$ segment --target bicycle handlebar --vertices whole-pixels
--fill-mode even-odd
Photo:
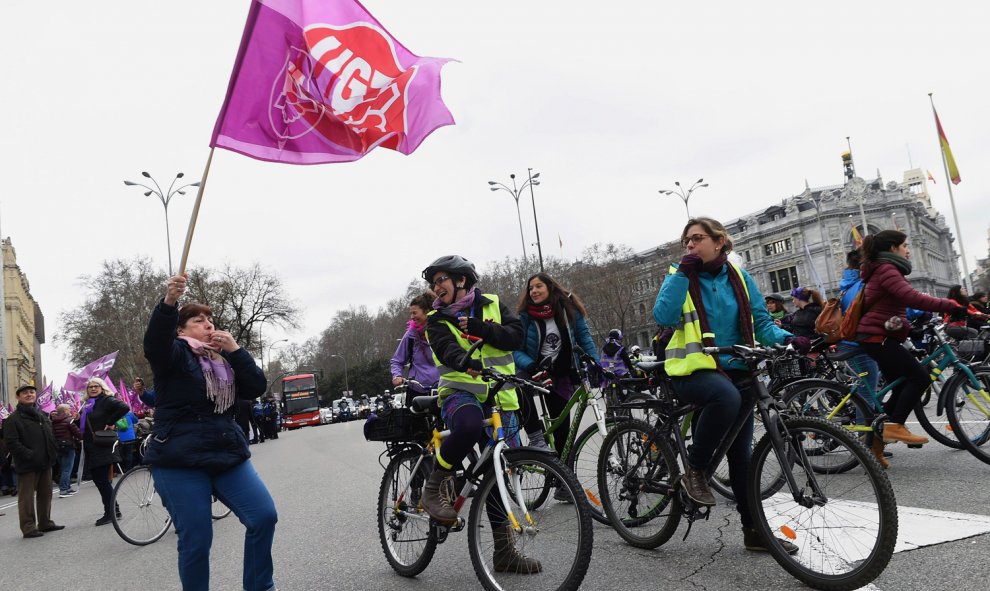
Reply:
[[[797,353],[797,350],[791,345],[783,345],[775,344],[770,347],[735,345],[724,347],[703,347],[702,350],[706,355],[714,356],[720,354],[729,355],[746,361],[768,359],[784,356]]]

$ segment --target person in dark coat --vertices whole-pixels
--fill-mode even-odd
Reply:
[[[782,318],[779,325],[786,330],[796,336],[800,336],[812,339],[818,336],[815,327],[815,323],[822,310],[824,303],[822,297],[816,290],[806,287],[798,287],[791,291],[792,301],[796,311]]]
[[[906,378],[883,405],[888,418],[882,429],[884,443],[901,442],[920,445],[929,442],[928,438],[909,432],[904,423],[931,383],[928,370],[902,344],[909,336],[911,326],[906,317],[906,307],[935,312],[951,312],[964,309],[953,300],[932,297],[916,291],[905,278],[912,270],[906,234],[893,230],[885,230],[866,237],[861,247],[864,261],[861,274],[864,282],[865,296],[862,315],[857,330],[857,340],[865,353],[875,360],[888,384],[902,377]]]
[[[51,416],[52,426],[57,445],[59,470],[59,487],[60,491],[59,498],[64,498],[74,495],[77,491],[71,488],[71,472],[75,462],[78,442],[82,440],[82,435],[79,429],[73,422],[71,407],[67,404],[59,404]]]
[[[103,507],[103,516],[95,522],[95,526],[101,526],[112,522],[112,510],[119,512],[119,508],[111,507],[113,491],[110,470],[113,465],[121,462],[121,456],[118,450],[119,442],[112,447],[103,447],[95,443],[94,436],[95,431],[116,430],[115,423],[129,412],[127,404],[111,395],[109,388],[103,379],[94,376],[87,381],[86,390],[86,399],[81,410],[80,430],[83,435],[83,454],[84,470],[89,473],[94,484],[100,493]]]
[[[12,456],[13,467],[18,476],[19,487],[18,504],[21,531],[24,538],[35,538],[43,536],[43,532],[62,530],[64,526],[56,525],[51,518],[52,484],[52,469],[57,459],[56,444],[49,417],[36,407],[37,392],[34,386],[22,385],[16,391],[17,407],[4,422],[4,440]]]
[[[153,370],[156,395],[155,421],[144,462],[150,465],[156,488],[174,521],[178,538],[178,569],[183,591],[209,591],[209,556],[212,543],[212,494],[230,508],[245,527],[242,588],[246,591],[266,591],[274,589],[272,547],[277,515],[272,497],[249,460],[248,440],[234,420],[235,400],[258,398],[267,388],[265,376],[249,353],[238,345],[229,332],[215,329],[210,308],[194,302],[178,307],[178,300],[186,290],[187,278],[184,274],[169,278],[166,294],[153,310],[144,337],[144,353]]]

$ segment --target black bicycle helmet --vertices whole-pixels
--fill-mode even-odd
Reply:
[[[623,335],[620,329],[611,329],[608,334],[607,339],[621,340],[623,339]]]
[[[453,274],[465,277],[471,286],[478,281],[478,275],[473,263],[461,256],[457,255],[447,255],[438,258],[429,265],[422,273],[423,279],[429,282],[438,271],[444,271]]]

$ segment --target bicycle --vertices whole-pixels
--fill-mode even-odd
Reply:
[[[553,453],[528,447],[508,448],[495,393],[507,385],[545,390],[539,384],[487,368],[480,373],[490,383],[489,399],[495,401],[485,425],[490,428],[490,440],[478,457],[443,486],[459,516],[454,526],[445,526],[431,519],[421,504],[422,489],[432,469],[434,451],[450,431],[441,431],[437,396],[414,397],[410,409],[396,409],[375,421],[365,433],[370,441],[384,441],[389,459],[382,480],[376,508],[380,541],[388,563],[400,575],[413,578],[428,566],[438,545],[446,541],[449,534],[468,528],[469,553],[476,574],[484,587],[492,591],[506,589],[573,590],[579,587],[590,563],[593,541],[593,529],[588,507],[574,475]],[[492,558],[499,544],[512,544],[540,562],[540,572],[523,575],[502,571]],[[562,483],[570,503],[534,503],[550,478]],[[466,360],[482,344],[479,340],[469,350]],[[467,519],[460,516],[471,498]]]
[[[118,535],[125,541],[133,545],[142,546],[148,545],[162,538],[168,530],[172,523],[171,517],[156,491],[150,466],[142,464],[123,474],[114,487],[112,498],[112,502],[116,510],[111,517],[111,521]],[[213,520],[220,520],[231,514],[231,509],[225,505],[214,495],[211,508]],[[140,445],[141,457],[146,453],[150,435],[143,439]]]
[[[987,387],[990,383],[990,367],[984,373],[980,368],[987,366],[970,365],[959,358],[936,320],[926,325],[925,330],[936,344],[932,352],[920,360],[921,364],[929,367],[933,384],[942,384],[936,393],[929,389],[915,407],[915,413],[923,429],[936,441],[956,449],[965,448],[982,460],[990,463],[990,450],[980,449],[990,438],[990,398],[987,394]],[[887,384],[874,394],[862,375],[857,375],[848,384],[824,380],[803,380],[789,384],[785,390],[784,401],[795,410],[837,422],[848,430],[867,438],[877,435],[877,430],[886,418],[881,401],[887,394],[904,381],[903,377]],[[929,415],[931,400],[936,401],[933,416]],[[860,393],[862,388],[872,395],[868,400]],[[847,353],[832,358],[838,360],[851,356]],[[935,418],[944,414],[948,417],[945,421]],[[944,376],[951,370],[951,376],[943,382]]]
[[[754,450],[747,478],[751,517],[770,554],[790,574],[811,587],[833,591],[857,589],[874,580],[883,571],[892,556],[897,534],[897,507],[893,489],[885,473],[870,452],[844,429],[819,418],[792,415],[757,376],[761,362],[793,354],[791,348],[734,347],[704,347],[706,355],[727,354],[742,360],[755,375],[749,391],[755,399],[756,411],[767,431]],[[637,548],[655,548],[670,540],[683,517],[688,523],[687,537],[695,521],[709,518],[710,508],[697,504],[685,494],[681,481],[681,464],[686,465],[687,449],[681,427],[683,416],[700,408],[678,402],[669,386],[653,404],[659,416],[653,425],[637,421],[624,422],[611,431],[605,440],[599,468],[599,484],[605,509],[620,537]],[[742,412],[717,447],[710,466],[719,464],[748,417]],[[826,468],[833,461],[845,462],[852,455],[861,469],[839,475]],[[781,535],[799,548],[797,553],[791,556],[774,536]],[[608,487],[609,475],[619,480],[619,487]],[[744,401],[744,407],[755,401]]]

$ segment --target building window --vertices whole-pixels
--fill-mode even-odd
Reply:
[[[745,250],[744,253],[746,262],[749,263],[751,262],[751,254],[749,250]]]
[[[797,267],[790,267],[774,271],[768,273],[770,279],[771,291],[775,292],[790,291],[799,286],[797,271]]]
[[[779,240],[764,246],[765,255],[770,256],[787,252],[792,250],[792,242],[790,238]]]

